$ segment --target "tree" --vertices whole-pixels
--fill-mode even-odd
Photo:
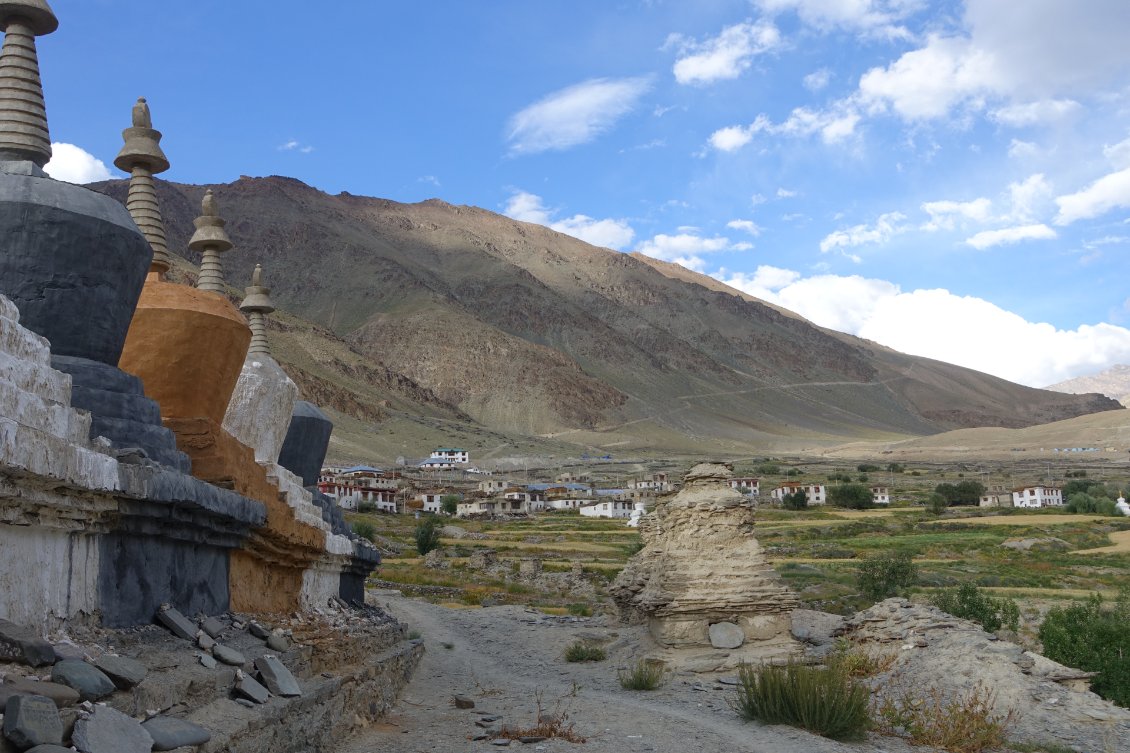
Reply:
[[[927,507],[932,514],[939,515],[943,514],[948,507],[948,502],[944,496],[937,493],[932,493],[927,502]]]
[[[457,511],[460,500],[459,495],[450,494],[442,496],[440,502],[441,510],[448,515],[455,515]]]
[[[435,518],[429,516],[417,525],[414,534],[417,551],[422,556],[426,555],[431,551],[437,548],[440,543],[440,531]]]
[[[980,482],[972,481],[962,481],[956,484],[944,483],[938,485],[935,489],[935,493],[942,495],[950,506],[963,505],[977,505],[986,488]]]
[[[829,503],[836,506],[854,509],[866,509],[872,507],[873,498],[870,490],[866,485],[849,483],[831,487],[828,491],[828,499]]]
[[[955,589],[940,589],[931,598],[932,603],[941,610],[956,617],[970,620],[978,623],[988,632],[994,632],[1005,626],[1015,632],[1019,627],[1019,610],[1015,601],[1006,597],[996,598],[983,594],[973,583],[965,583]]]
[[[1047,657],[1055,661],[1084,670],[1098,673],[1092,681],[1091,689],[1100,696],[1124,707],[1130,706],[1130,590],[1123,589],[1112,609],[1104,608],[1102,597],[1094,594],[1085,602],[1078,602],[1067,608],[1057,607],[1050,610],[1039,630],[1039,637]]]
[[[917,581],[917,570],[909,553],[903,552],[879,554],[862,561],[858,567],[857,584],[863,595],[876,601],[899,595]]]
[[[787,494],[782,497],[782,504],[785,509],[794,510],[802,510],[808,507],[807,494],[803,489],[791,494]]]

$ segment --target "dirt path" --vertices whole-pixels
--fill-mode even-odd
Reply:
[[[427,651],[414,677],[387,718],[341,748],[338,753],[405,753],[481,751],[497,750],[488,740],[473,742],[469,738],[483,730],[475,726],[479,711],[500,715],[506,725],[525,727],[535,724],[539,692],[544,712],[565,713],[588,743],[580,745],[557,739],[526,745],[516,741],[509,747],[554,753],[633,753],[640,750],[656,753],[902,753],[909,749],[899,741],[881,737],[856,745],[841,744],[786,727],[769,727],[742,722],[728,706],[733,689],[700,675],[672,674],[662,688],[650,692],[626,691],[619,687],[615,671],[631,659],[632,629],[600,627],[600,619],[578,621],[574,618],[549,617],[520,607],[456,610],[402,597],[381,594],[380,599],[396,617],[423,636]],[[600,663],[568,664],[560,657],[565,647],[583,633],[599,633],[611,638],[609,660]],[[475,710],[456,710],[449,701],[457,692],[475,700]]]

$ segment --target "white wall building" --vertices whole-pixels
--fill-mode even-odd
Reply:
[[[582,505],[579,509],[582,516],[591,517],[614,518],[630,518],[635,504],[629,500],[615,499],[592,501]]]
[[[730,488],[740,491],[744,489],[749,491],[743,492],[753,496],[759,496],[759,478],[749,477],[731,477],[728,482]]]
[[[888,487],[875,486],[877,487],[871,487],[872,500],[873,504],[880,505],[889,505],[891,501]]]
[[[445,460],[459,464],[465,464],[469,462],[469,455],[468,451],[458,448],[437,448],[432,451],[430,459],[435,460]]]
[[[824,485],[786,484],[773,489],[770,495],[773,500],[779,502],[787,495],[794,494],[799,491],[805,491],[807,503],[810,506],[827,504],[826,489]]]
[[[1013,507],[1039,508],[1044,507],[1058,507],[1064,504],[1061,489],[1048,486],[1037,485],[1012,490]]]

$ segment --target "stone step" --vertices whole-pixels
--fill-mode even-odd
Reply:
[[[37,429],[70,443],[86,446],[89,442],[90,417],[58,402],[48,401],[33,393],[22,389],[4,379],[0,379],[0,414],[14,421]]]
[[[74,486],[92,490],[120,491],[120,487],[117,460],[82,446],[62,440],[58,437],[30,426],[18,423],[5,416],[0,416],[0,465],[59,480]]]
[[[24,328],[12,319],[0,318],[0,352],[7,353],[19,359],[29,361],[49,367],[51,355],[48,340]]]
[[[117,392],[76,384],[72,389],[71,404],[104,418],[126,419],[148,424],[161,425],[160,407],[155,401],[141,394]]]
[[[188,456],[178,450],[175,435],[164,426],[125,419],[111,418],[94,415],[91,424],[91,436],[105,436],[117,450],[137,446],[143,449],[151,460],[186,474],[191,473],[191,462]]]
[[[63,404],[70,405],[71,383],[69,376],[50,368],[44,368],[41,364],[18,358],[8,353],[0,352],[0,378],[9,382],[24,390],[38,395],[48,400]]]
[[[72,385],[115,392],[140,395],[144,394],[143,385],[139,378],[110,365],[84,358],[56,355],[51,356],[51,367],[72,376]]]

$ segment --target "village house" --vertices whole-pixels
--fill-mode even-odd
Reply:
[[[502,493],[513,485],[511,482],[504,479],[497,479],[490,478],[480,481],[477,486],[479,492],[483,492],[489,495]]]
[[[759,478],[751,477],[733,477],[728,480],[729,487],[740,492],[753,496],[759,496]]]
[[[672,487],[666,472],[657,472],[648,476],[629,482],[628,487],[631,490],[646,490],[655,493],[661,493],[670,491]]]
[[[624,499],[608,499],[589,502],[579,507],[580,515],[588,517],[619,518],[630,518],[635,505],[632,501]]]
[[[454,464],[465,464],[469,463],[469,453],[465,450],[457,448],[437,448],[432,451],[430,458],[432,460],[447,460]]]
[[[504,504],[503,509],[507,511],[530,513],[544,510],[546,498],[545,493],[539,490],[523,489],[512,487],[503,494],[503,501],[510,503],[508,507]]]
[[[826,504],[826,489],[824,485],[807,485],[790,483],[778,487],[772,490],[770,495],[772,500],[776,502],[781,502],[786,495],[794,494],[801,491],[805,493],[808,506],[821,505]]]
[[[891,501],[888,487],[877,486],[870,489],[872,496],[872,503],[878,505],[889,505]]]
[[[979,507],[1013,507],[1013,493],[1001,485],[996,485],[991,487],[979,498]]]
[[[1062,490],[1055,487],[1040,485],[1035,485],[1012,490],[1012,501],[1014,507],[1022,507],[1035,508],[1063,506]]]
[[[415,497],[416,501],[422,503],[422,507],[417,508],[423,512],[439,514],[442,510],[442,498],[449,493],[437,490],[421,491]]]
[[[385,477],[384,471],[370,466],[355,466],[348,468],[323,468],[319,476],[318,489],[344,509],[355,510],[370,504],[378,511],[393,513],[397,511],[396,501],[397,487],[396,481]]]

